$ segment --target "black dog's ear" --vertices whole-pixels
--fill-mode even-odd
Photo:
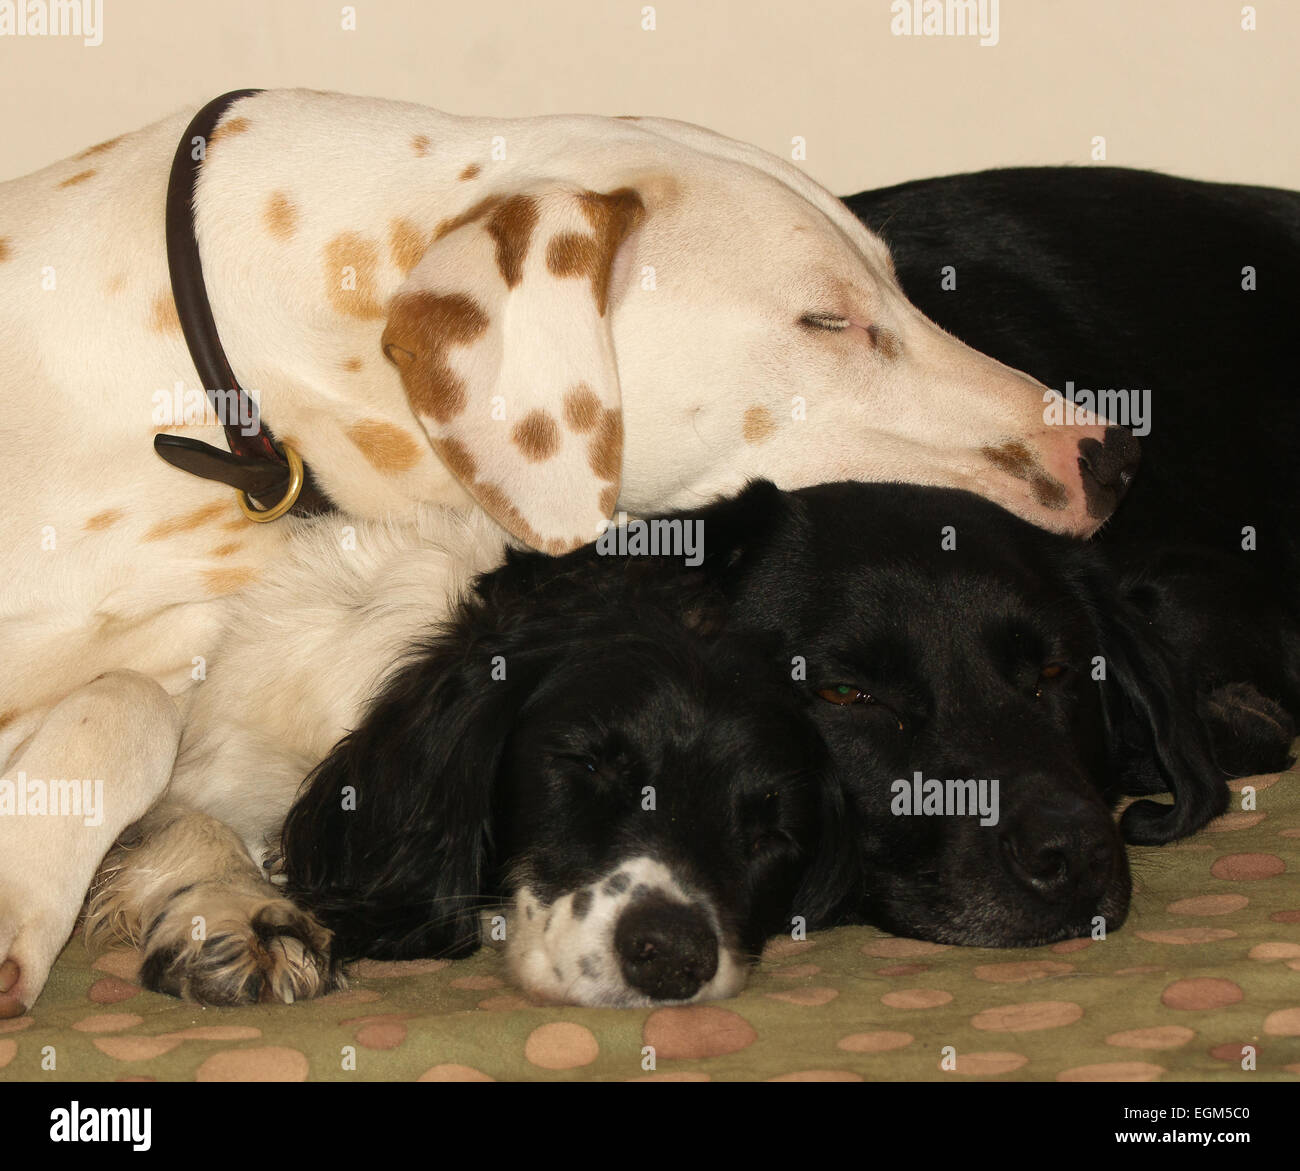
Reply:
[[[1163,844],[1192,834],[1226,809],[1228,798],[1225,776],[1215,763],[1198,714],[1193,684],[1174,670],[1172,654],[1136,608],[1115,589],[1108,589],[1094,600],[1093,619],[1099,633],[1106,674],[1101,683],[1111,765],[1122,793],[1170,792],[1174,798],[1172,806],[1142,799],[1124,811],[1119,825],[1126,840],[1135,844]]]
[[[388,683],[361,725],[343,739],[307,779],[281,831],[288,892],[334,932],[334,952],[339,959],[366,957],[394,959],[468,954],[479,945],[479,917],[488,876],[493,792],[519,681],[493,680],[493,664],[484,644],[458,626],[403,668]]]

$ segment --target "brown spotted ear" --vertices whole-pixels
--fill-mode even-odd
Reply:
[[[618,499],[623,437],[621,402],[609,320],[611,277],[617,251],[646,215],[640,196],[629,188],[603,193],[553,186],[487,199],[446,224],[393,299],[381,344],[399,371],[411,405],[445,464],[492,517],[511,533],[536,548],[555,554],[595,539]]]

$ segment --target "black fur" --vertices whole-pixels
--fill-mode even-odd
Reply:
[[[591,575],[577,582],[557,578],[547,557],[513,554],[504,567],[479,579],[476,592],[388,684],[363,721],[313,773],[283,828],[285,870],[291,894],[334,932],[338,957],[464,956],[480,944],[479,912],[526,882],[546,902],[591,882],[629,856],[654,855],[708,896],[727,935],[754,954],[771,933],[789,930],[791,915],[825,921],[842,895],[853,854],[833,841],[844,825],[844,799],[828,774],[806,697],[771,668],[771,659],[755,641],[719,632],[722,603],[702,578],[640,585],[619,576]],[[655,788],[655,811],[643,810],[644,787]]]
[[[615,576],[639,588],[699,590],[700,575],[727,595],[731,626],[780,639],[776,670],[801,674],[825,743],[854,800],[858,893],[847,916],[908,935],[985,946],[1031,945],[1089,932],[1097,915],[1114,929],[1125,917],[1130,888],[1122,840],[1156,845],[1190,834],[1226,808],[1228,777],[1279,766],[1288,756],[1291,714],[1300,709],[1300,629],[1285,608],[1252,608],[1225,624],[1217,609],[1235,578],[1185,574],[1173,552],[1128,573],[1105,544],[1086,543],[1040,531],[979,497],[950,489],[840,483],[785,493],[760,482],[704,511],[705,559],[696,571],[668,558],[608,558],[589,547],[555,561],[537,556],[535,569],[562,584]],[[997,778],[1002,806],[999,827],[979,827],[971,817],[897,817],[891,810],[891,785],[919,771],[927,778]],[[1142,799],[1125,811],[1118,832],[1108,811],[1125,795],[1173,792],[1173,804]],[[858,688],[873,701],[843,706],[816,697],[839,684]],[[1207,722],[1208,711],[1234,699],[1232,716]],[[1251,705],[1259,687],[1273,699]],[[946,530],[955,534],[956,548],[943,547]]]
[[[1067,381],[1079,388],[1150,388],[1152,413],[1135,482],[1104,534],[1135,559],[1151,548],[1193,544],[1249,561],[1295,601],[1300,595],[1295,454],[1300,448],[1300,411],[1296,404],[1295,332],[1300,310],[1300,193],[1280,189],[1204,182],[1124,168],[1047,167],[1005,169],[916,181],[849,197],[848,207],[890,245],[902,289],[919,309],[962,341],[1064,393]],[[1256,550],[1242,553],[1242,527],[1256,529]],[[1243,268],[1255,268],[1257,288],[1243,290]],[[956,289],[942,288],[944,266],[955,269]]]

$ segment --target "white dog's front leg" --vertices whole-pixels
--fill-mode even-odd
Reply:
[[[109,671],[56,704],[40,719],[26,718],[30,732],[19,745],[6,736],[7,759],[0,759],[0,952],[0,1018],[21,1014],[36,1001],[57,955],[71,933],[96,868],[118,835],[146,812],[168,783],[179,743],[180,719],[175,703],[156,682],[134,671]]]

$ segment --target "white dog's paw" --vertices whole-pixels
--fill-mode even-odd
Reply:
[[[330,933],[311,916],[286,899],[249,893],[213,884],[202,884],[174,896],[147,933],[141,979],[145,987],[208,1005],[234,1005],[276,1000],[287,1003],[319,996],[340,986],[341,979],[330,959]]]
[[[0,875],[0,1020],[23,1015],[39,997],[53,965],[72,930],[76,917],[76,906],[62,905],[36,882],[12,880],[12,876]],[[21,907],[21,914],[12,909]]]

